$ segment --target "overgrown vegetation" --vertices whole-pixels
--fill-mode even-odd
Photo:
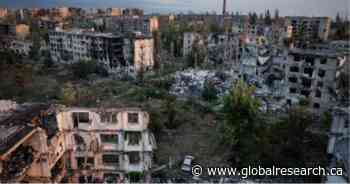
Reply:
[[[224,105],[222,111],[224,117],[224,121],[221,130],[223,137],[223,143],[231,148],[232,153],[230,157],[231,163],[236,166],[241,167],[255,166],[270,167],[274,166],[279,167],[314,167],[320,165],[324,167],[327,161],[325,153],[327,138],[320,135],[316,135],[311,133],[307,130],[313,122],[312,116],[305,106],[300,105],[289,110],[287,118],[277,119],[273,122],[265,122],[262,117],[265,115],[258,111],[259,105],[259,101],[253,97],[254,87],[247,86],[241,80],[235,86],[230,93],[224,99]],[[304,181],[319,182],[321,178],[313,176],[307,176]],[[329,121],[329,117],[326,117],[325,121]]]
[[[90,60],[84,61],[86,60],[82,60],[78,62],[71,65],[75,77],[79,79],[87,79],[88,76],[92,74],[97,74],[104,77],[108,76],[108,73],[104,67],[100,65],[95,61],[94,60]]]

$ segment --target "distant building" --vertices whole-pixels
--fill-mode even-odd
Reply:
[[[192,51],[193,45],[196,44],[204,45],[205,43],[205,38],[203,38],[203,36],[198,33],[192,32],[186,32],[184,33],[183,48],[183,56],[185,57],[189,55]]]
[[[330,31],[331,22],[331,18],[327,17],[286,17],[292,27],[292,36],[298,39],[303,39],[306,41],[327,41]]]
[[[245,37],[245,42],[250,43],[255,43],[259,45],[266,44],[275,44],[282,45],[285,39],[288,39],[292,37],[292,26],[286,21],[281,19],[279,22],[275,22],[271,25],[265,25],[264,23],[258,22],[254,24],[250,23],[249,21],[249,17],[245,16],[239,16],[241,17],[236,17],[233,19],[232,32],[240,34]]]
[[[242,50],[242,55],[240,59],[240,74],[244,80],[248,80],[252,78],[257,78],[258,72],[258,53],[257,46],[253,44],[246,44],[244,48]]]
[[[20,22],[24,20],[26,18],[32,16],[32,14],[31,10],[27,9],[18,9],[15,13],[16,17],[16,21]]]
[[[154,42],[153,38],[149,37],[150,38],[144,37],[136,37],[133,41],[133,55],[134,59],[133,60],[134,66],[136,71],[144,70],[148,70],[153,68],[154,64],[154,50],[153,52],[154,46]]]
[[[63,23],[58,21],[53,20],[44,18],[42,18],[36,22],[38,27],[49,30],[50,31],[52,31],[56,29],[57,28],[63,28]]]
[[[192,51],[194,46],[196,45],[205,47],[208,50],[207,55],[208,61],[217,64],[229,64],[230,66],[234,66],[238,67],[239,50],[239,46],[240,42],[238,34],[230,33],[210,33],[204,39],[204,35],[194,32],[184,32],[183,49],[183,56],[185,57],[189,55]]]
[[[110,32],[121,33],[127,33],[140,32],[145,35],[150,35],[153,31],[158,29],[159,25],[158,20],[155,18],[140,17],[126,16],[122,16],[120,17],[106,17],[105,22],[106,30]]]
[[[60,17],[65,18],[70,16],[70,11],[68,7],[60,7],[56,10],[58,10],[58,13]]]
[[[159,22],[159,28],[162,30],[166,29],[167,27],[168,29],[169,24],[173,22],[175,19],[175,15],[159,15],[158,17],[157,15]]]
[[[33,45],[34,44],[30,41],[20,40],[15,40],[17,39],[10,41],[10,45],[9,49],[10,49],[16,53],[20,55],[28,56],[31,49]]]
[[[153,33],[155,31],[159,30],[160,26],[159,24],[159,20],[158,17],[153,16],[155,17],[150,17],[149,20],[150,28],[150,32]]]
[[[107,11],[107,15],[110,16],[122,16],[123,14],[123,9],[119,8],[108,8]]]
[[[216,64],[226,64],[233,67],[237,69],[239,65],[239,56],[240,52],[239,47],[240,49],[240,43],[239,36],[238,34],[230,33],[210,33],[208,37],[208,58],[209,62],[212,62]]]
[[[110,69],[126,64],[123,54],[123,42],[124,38],[120,36],[116,36],[111,34],[106,34],[91,32],[85,32],[81,30],[69,31],[57,30],[49,33],[49,37],[50,43],[49,47],[53,61],[70,63],[75,62],[81,60],[95,60],[104,65]]]
[[[18,39],[22,39],[23,40],[28,37],[28,36],[30,33],[30,29],[28,25],[24,24],[17,24],[16,27],[16,36]]]
[[[105,67],[111,73],[115,72],[122,68],[130,67],[136,70],[140,68],[139,65],[143,62],[143,66],[147,66],[147,69],[153,67],[153,38],[150,37],[140,36],[129,38],[119,35],[114,35],[110,33],[100,33],[89,31],[78,30],[68,31],[57,30],[49,33],[49,37],[50,43],[49,47],[53,61],[59,62],[70,63],[76,62],[80,60],[94,60]],[[142,61],[138,58],[143,56]]]
[[[0,24],[0,37],[3,36],[15,36],[16,34],[16,26],[11,24]]]
[[[144,15],[144,11],[142,9],[134,8],[125,8],[127,9],[123,9],[123,15],[126,16],[140,16],[140,17]]]
[[[0,8],[0,18],[3,18],[7,16],[8,14],[8,9],[6,8]]]
[[[290,104],[293,100],[293,98],[304,98],[310,101],[310,108],[314,109],[315,112],[320,113],[329,110],[335,102],[336,98],[336,82],[340,69],[345,63],[345,59],[331,50],[326,51],[310,50],[293,49],[289,51],[288,60],[288,64],[285,69],[286,79],[289,87],[288,100]]]

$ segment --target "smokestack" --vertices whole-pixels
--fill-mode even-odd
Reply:
[[[226,15],[226,0],[223,0],[223,15]]]

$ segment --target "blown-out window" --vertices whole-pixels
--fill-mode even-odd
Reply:
[[[119,155],[106,154],[102,156],[103,163],[106,164],[111,165],[109,164],[118,165],[119,163]]]
[[[128,113],[128,123],[138,123],[138,113]]]
[[[87,112],[73,112],[72,117],[73,117],[74,125],[76,128],[78,124],[81,123],[90,123],[89,117],[89,113]]]

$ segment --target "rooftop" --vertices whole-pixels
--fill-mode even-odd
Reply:
[[[13,111],[11,115],[4,119],[0,123],[0,154],[4,154],[18,142],[32,131],[41,124],[43,124],[42,128],[47,130],[49,132],[55,131],[55,128],[52,128],[52,126],[45,126],[45,121],[41,121],[40,119],[35,120],[35,117],[41,117],[42,113],[47,110],[51,106],[44,104],[26,104],[22,105]]]
[[[64,30],[60,29],[56,29],[54,32],[58,33],[62,33],[78,35],[82,35],[98,37],[116,38],[118,38],[121,36],[111,33],[106,33],[96,32],[93,30],[77,29]]]

